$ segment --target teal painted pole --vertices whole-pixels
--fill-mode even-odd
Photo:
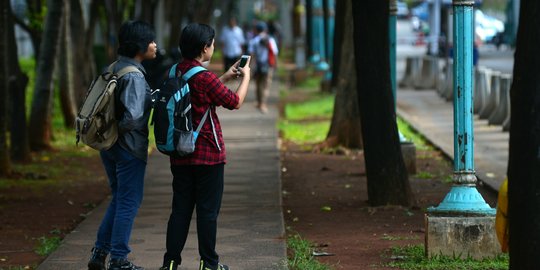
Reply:
[[[389,21],[389,41],[390,53],[389,51],[390,59],[390,73],[391,79],[392,91],[394,98],[394,105],[397,101],[396,84],[396,35],[397,13],[397,0],[390,0]]]
[[[323,4],[322,0],[313,0],[312,5],[312,37],[313,53],[309,60],[315,65],[317,70],[322,70],[324,71],[329,69],[329,65],[325,60],[325,49],[324,26],[324,15]]]
[[[394,106],[397,107],[397,94],[396,71],[396,47],[397,33],[396,29],[397,21],[397,0],[390,0],[389,3],[389,46],[390,72],[392,92],[394,99]],[[402,133],[398,129],[399,138],[401,143],[405,143],[408,142]]]
[[[475,173],[474,166],[473,146],[474,142],[472,97],[473,61],[473,49],[474,33],[473,20],[474,12],[473,10],[474,0],[453,0],[454,54],[454,82],[453,86],[454,96],[454,165],[453,186],[445,198],[438,207],[427,209],[431,212],[441,212],[461,214],[495,215],[495,210],[488,205],[475,187],[477,180]]]
[[[326,49],[326,57],[328,65],[332,65],[334,39],[335,17],[335,4],[334,0],[326,0],[327,6],[328,14],[325,20],[327,28]],[[332,76],[332,71],[329,67],[325,74],[325,80],[331,80]]]

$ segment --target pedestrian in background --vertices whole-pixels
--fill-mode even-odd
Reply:
[[[155,33],[150,25],[141,21],[128,21],[121,26],[118,36],[119,45],[117,62],[113,65],[113,73],[117,73],[123,68],[130,65],[136,67],[140,72],[130,72],[120,78],[115,93],[115,105],[119,131],[118,141],[109,149],[99,152],[109,181],[112,197],[104,217],[97,233],[97,237],[88,266],[88,270],[139,270],[144,268],[136,266],[126,259],[130,249],[128,245],[135,217],[142,201],[145,171],[147,163],[148,143],[148,123],[151,107],[151,90],[145,78],[146,71],[140,62],[144,61],[156,58],[157,45],[154,41]],[[108,254],[111,254],[107,269],[105,267],[105,261]]]
[[[220,38],[221,46],[223,55],[224,69],[225,72],[228,71],[231,66],[240,58],[243,53],[243,45],[245,44],[245,40],[243,30],[238,26],[235,18],[231,17],[229,20],[228,25],[224,26]]]
[[[246,96],[250,79],[249,58],[244,68],[238,66],[239,60],[219,78],[213,73],[209,71],[203,71],[194,75],[188,82],[190,87],[193,122],[193,126],[198,126],[206,111],[210,110],[208,119],[204,124],[197,138],[194,152],[188,156],[170,158],[171,170],[173,177],[172,187],[173,191],[172,210],[167,226],[166,249],[164,256],[163,265],[159,270],[176,270],[182,261],[181,256],[188,234],[194,208],[196,208],[198,245],[200,260],[199,270],[229,270],[228,266],[221,264],[216,249],[217,220],[221,205],[224,185],[224,165],[226,161],[226,155],[221,126],[220,122],[216,113],[216,106],[222,106],[230,110],[239,109],[243,103]],[[179,45],[183,59],[178,65],[178,72],[184,74],[189,70],[210,60],[214,51],[214,41],[215,33],[213,28],[205,24],[191,23],[182,30]],[[237,90],[233,91],[227,88],[224,83],[238,77],[241,81]]]
[[[263,113],[266,113],[268,109],[266,103],[273,76],[273,73],[276,66],[278,52],[278,48],[275,39],[267,33],[267,25],[263,22],[258,22],[256,26],[256,35],[250,42],[248,52],[255,58],[256,62],[255,76],[256,80],[256,89],[257,103],[256,107]]]

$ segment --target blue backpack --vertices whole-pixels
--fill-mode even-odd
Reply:
[[[155,141],[157,148],[160,152],[173,157],[180,157],[188,155],[194,152],[197,137],[209,113],[210,108],[208,108],[201,120],[196,130],[193,130],[192,121],[190,91],[188,81],[191,77],[198,73],[207,70],[203,67],[199,66],[194,67],[189,70],[182,76],[176,76],[177,64],[175,64],[170,68],[167,79],[163,83],[161,88],[157,92],[154,103],[154,109],[152,121],[154,125],[154,129]]]

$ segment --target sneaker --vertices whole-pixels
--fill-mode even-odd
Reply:
[[[158,269],[161,270],[177,270],[178,264],[173,260],[170,261],[166,263],[160,268]]]
[[[227,265],[219,264],[219,262],[217,266],[211,266],[203,260],[201,260],[199,270],[229,270],[229,268]]]
[[[92,250],[92,254],[91,258],[88,263],[88,270],[106,270],[105,265],[106,258],[108,254],[109,253],[101,249],[94,247]]]
[[[108,266],[108,270],[144,270],[144,268],[135,265],[126,259],[111,259],[109,262]]]

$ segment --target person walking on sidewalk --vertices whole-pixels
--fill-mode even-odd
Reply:
[[[256,26],[256,36],[250,41],[248,50],[251,55],[255,57],[256,61],[256,68],[255,72],[256,84],[257,107],[261,112],[266,113],[268,109],[266,103],[276,64],[278,52],[278,48],[275,39],[267,34],[267,25],[263,22],[258,22]]]
[[[245,42],[244,35],[243,31],[237,24],[236,18],[231,17],[228,24],[222,30],[220,37],[220,41],[223,55],[224,69],[225,72],[240,58],[243,52],[242,48]]]
[[[107,270],[127,270],[144,269],[131,263],[127,258],[130,249],[128,245],[133,223],[143,196],[143,183],[147,162],[148,140],[148,123],[151,106],[151,90],[144,76],[146,72],[141,64],[143,60],[155,59],[156,55],[155,33],[150,25],[141,21],[128,21],[121,26],[118,36],[119,46],[118,51],[119,57],[113,68],[115,73],[127,66],[134,66],[142,72],[129,72],[120,78],[115,93],[116,97],[115,104],[119,130],[118,140],[110,149],[99,152],[109,181],[112,197],[97,233],[97,237],[88,266],[88,270],[105,270],[105,260],[109,253],[110,257]]]
[[[185,245],[194,208],[196,209],[197,223],[198,246],[200,257],[200,270],[229,270],[228,266],[221,264],[215,249],[216,245],[217,220],[220,209],[224,185],[224,165],[226,161],[226,155],[220,122],[216,113],[216,106],[222,106],[230,110],[239,109],[243,103],[247,93],[250,77],[249,58],[244,68],[238,67],[239,60],[219,78],[213,72],[205,71],[195,74],[188,82],[190,87],[193,122],[193,126],[198,126],[205,112],[210,108],[209,121],[205,121],[197,139],[194,153],[180,158],[171,157],[170,160],[173,177],[172,187],[173,191],[172,210],[168,223],[166,241],[166,251],[161,270],[175,270],[182,262],[181,253]],[[178,65],[178,71],[184,74],[193,67],[200,66],[211,59],[214,51],[215,30],[206,24],[191,23],[182,30],[179,45],[183,59]],[[229,90],[223,83],[235,78],[242,78],[236,91]]]

